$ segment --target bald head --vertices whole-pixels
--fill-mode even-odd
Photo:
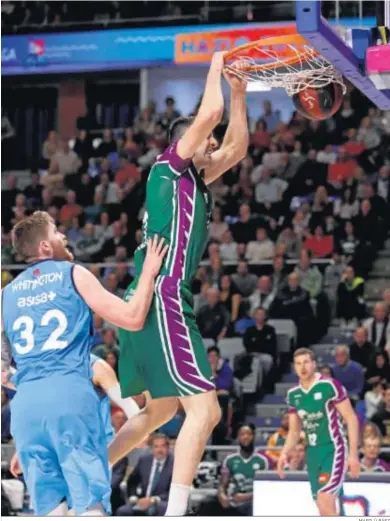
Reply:
[[[358,328],[357,328],[354,334],[354,339],[357,345],[361,346],[365,344],[367,341],[368,337],[368,333],[365,327],[360,327]]]
[[[288,277],[288,284],[291,290],[296,290],[298,287],[300,282],[300,278],[298,274],[296,272],[292,272]]]
[[[383,322],[385,319],[387,315],[388,311],[388,307],[386,302],[379,302],[375,304],[374,311],[375,320],[379,322]]]
[[[218,288],[212,287],[210,287],[207,291],[207,300],[210,307],[215,307],[216,305],[219,301],[220,294]]]

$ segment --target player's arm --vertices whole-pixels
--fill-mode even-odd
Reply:
[[[1,318],[1,365],[2,381],[4,377],[7,381],[9,376],[11,366],[12,356],[11,344],[5,332],[3,321]]]
[[[123,399],[121,395],[121,391],[119,382],[115,373],[111,366],[107,362],[102,359],[98,359],[93,365],[93,382],[104,390],[105,392],[114,403],[123,410],[128,418],[135,416],[140,410],[136,402],[131,397]]]
[[[249,142],[249,136],[247,110],[245,98],[246,96],[246,82],[229,71],[225,71],[224,75],[231,87],[230,115],[228,127],[220,149],[215,152],[211,155],[211,165],[205,169],[205,183],[209,184],[214,181],[244,158],[247,153]],[[238,62],[235,66],[238,70],[246,66],[245,62]]]
[[[360,465],[358,453],[359,435],[359,425],[357,417],[352,407],[350,400],[347,398],[335,405],[337,411],[343,419],[347,427],[349,446],[349,456],[348,460],[349,470],[351,477],[356,478],[360,476]]]
[[[130,330],[135,331],[142,329],[151,304],[154,288],[154,280],[159,272],[162,262],[167,250],[163,239],[158,243],[157,237],[148,240],[147,252],[142,272],[138,284],[137,288],[130,302],[127,303],[109,292],[103,287],[96,277],[83,267],[78,265],[74,267],[73,274],[74,283],[81,296],[90,308],[105,320],[119,327]]]
[[[206,82],[204,94],[197,114],[192,124],[186,131],[183,136],[179,139],[176,150],[181,159],[191,159],[200,145],[212,132],[215,127],[220,123],[223,113],[224,102],[221,85],[221,79],[224,62],[222,52],[214,53]]]
[[[293,411],[290,411],[289,420],[289,428],[286,440],[280,455],[277,465],[277,470],[281,478],[284,478],[285,475],[283,469],[288,460],[288,456],[292,449],[296,446],[300,439],[300,435],[302,428],[302,423],[297,413]]]

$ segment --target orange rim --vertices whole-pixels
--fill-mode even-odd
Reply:
[[[281,58],[274,62],[249,66],[247,72],[276,69],[280,67],[294,65],[300,62],[306,58],[313,58],[313,48],[309,46],[308,42],[300,34],[292,34],[262,39],[239,46],[226,53],[224,57],[225,62],[230,59],[234,58],[234,56],[250,49],[258,47],[264,47],[282,45],[295,44],[297,48],[291,57]],[[297,47],[305,46],[302,51]],[[315,51],[314,51],[315,55],[319,54]]]

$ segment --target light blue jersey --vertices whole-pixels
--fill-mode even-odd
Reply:
[[[90,309],[78,293],[73,281],[73,263],[46,260],[31,265],[2,291],[2,313],[5,332],[8,338],[17,370],[14,380],[18,390],[11,404],[11,430],[35,514],[39,516],[47,515],[69,497],[77,515],[84,513],[90,507],[100,502],[109,514],[111,491],[105,428],[102,420],[101,405],[93,386],[90,356],[93,323]]]
[[[114,431],[111,419],[111,410],[110,399],[102,388],[98,386],[94,385],[95,390],[100,401],[100,406],[101,414],[105,430],[106,437],[107,441],[107,445],[111,442],[114,437]],[[92,371],[93,371],[93,367],[96,362],[101,359],[95,355],[91,354],[90,356],[91,364]]]
[[[71,374],[90,379],[91,375],[89,356],[92,343],[93,321],[90,309],[78,293],[73,282],[73,264],[65,261],[46,260],[31,265],[3,290],[2,311],[5,331],[11,345],[13,358],[17,366],[17,374],[15,382],[18,388],[25,382],[36,380],[53,375],[64,375]]]

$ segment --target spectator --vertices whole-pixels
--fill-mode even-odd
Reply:
[[[351,188],[346,188],[343,192],[341,198],[336,199],[334,203],[334,208],[333,212],[334,216],[339,218],[341,221],[345,221],[350,220],[357,216],[359,209],[359,202],[353,197],[353,193]]]
[[[255,221],[252,217],[250,207],[248,204],[244,203],[239,208],[239,217],[238,221],[231,226],[231,228],[235,242],[247,244],[249,241],[255,240],[256,234],[256,228]]]
[[[355,233],[355,229],[353,223],[350,221],[346,221],[342,231],[339,235],[338,246],[341,252],[346,258],[346,262],[350,262],[354,260],[355,255],[358,249],[360,241],[359,240]]]
[[[287,225],[280,234],[277,240],[276,247],[283,243],[286,247],[286,255],[290,258],[294,259],[298,257],[302,245],[300,240],[291,227]]]
[[[363,439],[362,450],[363,454],[360,460],[361,466],[361,471],[372,472],[390,472],[390,465],[383,460],[379,458],[379,455],[381,447],[381,441],[380,437],[367,437]]]
[[[266,100],[263,105],[264,111],[260,118],[265,124],[265,126],[269,132],[274,132],[277,128],[280,122],[280,113],[278,110],[274,111],[272,109],[272,105],[270,101]]]
[[[60,211],[60,222],[66,226],[68,226],[72,223],[72,219],[79,216],[83,213],[83,209],[76,201],[76,192],[69,190],[67,193],[67,202],[62,207]]]
[[[165,109],[160,115],[158,122],[164,129],[168,129],[173,120],[177,119],[181,115],[179,111],[175,108],[175,101],[173,97],[169,96],[165,100]]]
[[[213,245],[218,248],[212,252],[211,244],[209,248],[210,256],[210,265],[206,267],[206,272],[208,280],[212,286],[220,286],[221,282],[221,278],[224,273],[224,269],[219,252],[219,245]]]
[[[334,306],[336,302],[335,294],[336,296],[337,288],[343,275],[345,269],[345,265],[342,257],[339,251],[335,250],[332,255],[332,263],[325,267],[324,280],[324,289],[327,296],[332,305],[332,310]]]
[[[4,388],[2,388],[1,393],[1,443],[5,443],[9,442],[12,438],[11,433],[11,415],[8,395]]]
[[[154,515],[163,516],[166,512],[169,489],[171,484],[173,468],[173,457],[169,451],[169,439],[163,434],[154,434],[152,441],[152,453],[141,457],[127,480],[127,490],[128,504],[119,508],[116,513],[117,516],[148,515]]]
[[[110,352],[107,352],[104,359],[112,368],[118,377],[118,358],[117,354],[113,351],[108,351]]]
[[[371,118],[368,116],[361,120],[360,126],[357,135],[357,141],[363,143],[368,150],[378,147],[381,141],[381,138],[379,133],[372,123]]]
[[[319,372],[322,376],[334,378],[333,372],[331,366],[327,365],[323,365],[319,367]]]
[[[272,265],[273,270],[271,276],[271,283],[274,293],[275,293],[287,284],[287,277],[285,271],[285,262],[283,256],[278,255],[273,258],[273,267]]]
[[[261,179],[255,188],[255,201],[258,203],[261,213],[271,213],[271,215],[278,215],[278,208],[277,204],[281,202],[284,192],[288,185],[285,181],[271,176],[271,173],[268,168],[263,168]]]
[[[373,415],[371,420],[379,429],[383,437],[383,444],[390,447],[390,387],[387,387],[384,392],[384,404],[380,411]]]
[[[81,183],[78,184],[76,188],[77,194],[77,199],[80,205],[84,207],[84,208],[92,205],[94,200],[95,185],[94,184],[88,173],[83,173],[81,177]]]
[[[128,266],[124,262],[117,264],[115,271],[115,273],[117,281],[117,286],[119,290],[121,290],[123,296],[128,287],[132,282],[134,278],[130,275]]]
[[[73,150],[81,160],[83,168],[86,169],[88,166],[88,161],[93,155],[93,149],[91,140],[86,130],[78,130],[78,135],[76,138],[73,148]]]
[[[119,349],[116,336],[114,329],[107,327],[103,332],[103,344],[97,346],[93,348],[92,353],[101,358],[106,359],[108,353],[113,352],[118,358],[119,354]]]
[[[95,226],[95,233],[98,238],[101,238],[108,239],[112,237],[112,227],[110,224],[110,217],[108,212],[101,212],[99,218],[99,222],[100,223]]]
[[[250,296],[248,300],[250,307],[250,314],[252,315],[259,306],[268,312],[275,297],[275,291],[272,290],[272,285],[270,277],[266,276],[262,276],[258,279],[257,288]]]
[[[366,374],[366,381],[370,384],[376,383],[380,381],[386,384],[390,385],[390,366],[388,353],[385,351],[376,353],[373,363],[369,367]]]
[[[299,262],[295,269],[299,276],[300,280],[300,286],[309,293],[311,298],[317,298],[322,290],[323,281],[323,277],[317,266],[311,265],[311,255],[309,251],[303,249],[300,253]]]
[[[71,174],[75,174],[81,165],[81,161],[75,152],[69,148],[69,144],[67,141],[63,140],[59,145],[54,155],[52,156],[49,168],[49,173],[57,173],[63,176],[66,176]]]
[[[290,319],[294,322],[298,331],[297,345],[309,345],[313,336],[313,319],[314,317],[310,301],[309,293],[300,287],[300,281],[299,276],[295,271],[288,276],[288,284],[281,288],[277,294],[270,311],[270,315],[274,318]]]
[[[215,340],[220,339],[225,337],[229,323],[229,315],[224,305],[220,301],[220,293],[218,289],[213,287],[208,289],[207,294],[207,304],[200,309],[196,317],[199,328],[203,338],[211,338]]]
[[[248,354],[255,354],[259,355],[264,376],[268,376],[270,373],[272,368],[276,366],[277,362],[277,342],[275,328],[267,323],[267,313],[263,308],[259,308],[254,312],[255,325],[247,329],[243,337],[243,343]]]
[[[104,204],[115,204],[119,202],[118,195],[118,187],[115,182],[110,182],[109,174],[103,172],[100,176],[100,180],[98,184],[95,189],[95,194],[100,193],[102,194]]]
[[[93,345],[92,349],[93,348],[103,343],[103,329],[104,321],[99,315],[95,314],[93,316],[94,324]]]
[[[332,364],[332,369],[335,379],[339,381],[344,386],[351,401],[356,402],[359,398],[363,390],[364,384],[364,374],[361,365],[354,361],[350,360],[350,351],[348,345],[340,345],[336,347],[334,356],[335,360],[335,364]]]
[[[104,258],[115,257],[116,248],[120,246],[127,247],[129,243],[129,238],[127,232],[127,227],[123,227],[119,221],[115,221],[112,225],[112,237],[106,239],[102,248],[101,255]]]
[[[298,442],[295,447],[290,453],[286,469],[284,470],[293,471],[303,471],[307,469],[306,462],[306,451],[304,442]]]
[[[313,256],[317,258],[322,258],[330,256],[332,253],[334,248],[333,237],[330,235],[324,235],[323,226],[319,225],[315,227],[314,235],[309,236],[306,240],[303,246],[306,250],[310,250]]]
[[[368,332],[368,340],[374,344],[377,349],[384,349],[390,341],[390,323],[388,309],[386,302],[379,302],[375,304],[374,311],[374,316],[364,321],[364,326]]]
[[[289,413],[285,413],[282,417],[279,429],[277,431],[270,435],[267,442],[267,446],[270,450],[266,453],[276,466],[280,456],[281,450],[285,443],[287,436],[289,428]],[[276,447],[280,447],[280,449],[275,449]]]
[[[28,207],[32,208],[36,208],[41,206],[42,202],[42,194],[43,188],[40,183],[40,179],[39,174],[35,173],[31,173],[31,183],[24,190],[24,194],[26,198],[26,202]]]
[[[337,316],[345,321],[346,324],[352,321],[361,320],[365,315],[364,286],[364,280],[360,277],[356,277],[354,268],[351,266],[346,266],[342,279],[337,288]]]
[[[380,408],[383,404],[383,400],[384,388],[382,381],[377,381],[376,383],[372,384],[371,389],[366,392],[364,398],[366,409],[366,416],[367,420],[371,420],[372,416],[378,412]]]
[[[350,356],[352,360],[358,363],[366,370],[373,363],[375,356],[375,347],[372,343],[368,341],[368,336],[366,327],[360,327],[355,330],[354,336],[354,342],[350,346]]]
[[[225,234],[228,229],[228,225],[223,221],[221,207],[215,206],[212,211],[211,220],[209,227],[209,238],[218,241],[222,241]]]
[[[253,293],[256,288],[257,282],[257,276],[253,274],[249,273],[247,261],[242,260],[238,262],[237,273],[232,275],[232,280],[236,286],[240,293],[243,298],[247,298]]]
[[[89,261],[93,261],[99,256],[105,239],[96,237],[94,225],[90,223],[86,223],[82,231],[82,237],[75,242],[69,241],[69,244],[71,247],[75,256],[78,260],[87,262]]]
[[[105,158],[111,153],[117,151],[117,144],[112,134],[112,129],[106,128],[103,132],[103,139],[97,148],[95,152],[96,157]]]
[[[130,181],[131,182],[138,183],[141,179],[141,173],[139,169],[134,164],[129,162],[123,156],[120,160],[120,167],[115,177],[115,181],[116,185],[122,188]]]
[[[42,156],[45,161],[46,159],[45,167],[47,168],[49,166],[50,162],[55,155],[59,147],[59,139],[56,131],[52,130],[48,134],[48,138],[44,141],[42,149]]]
[[[220,290],[220,301],[225,307],[229,314],[230,318],[231,326],[240,318],[241,314],[241,308],[242,298],[238,290],[235,285],[231,280],[230,276],[224,274],[221,279]]]
[[[237,243],[233,239],[232,232],[228,229],[223,233],[219,250],[221,256],[221,260],[227,262],[236,262],[238,259],[238,252]]]
[[[275,250],[275,245],[268,237],[266,228],[258,228],[256,231],[256,241],[250,241],[247,246],[246,257],[250,262],[256,263],[273,258]]]

